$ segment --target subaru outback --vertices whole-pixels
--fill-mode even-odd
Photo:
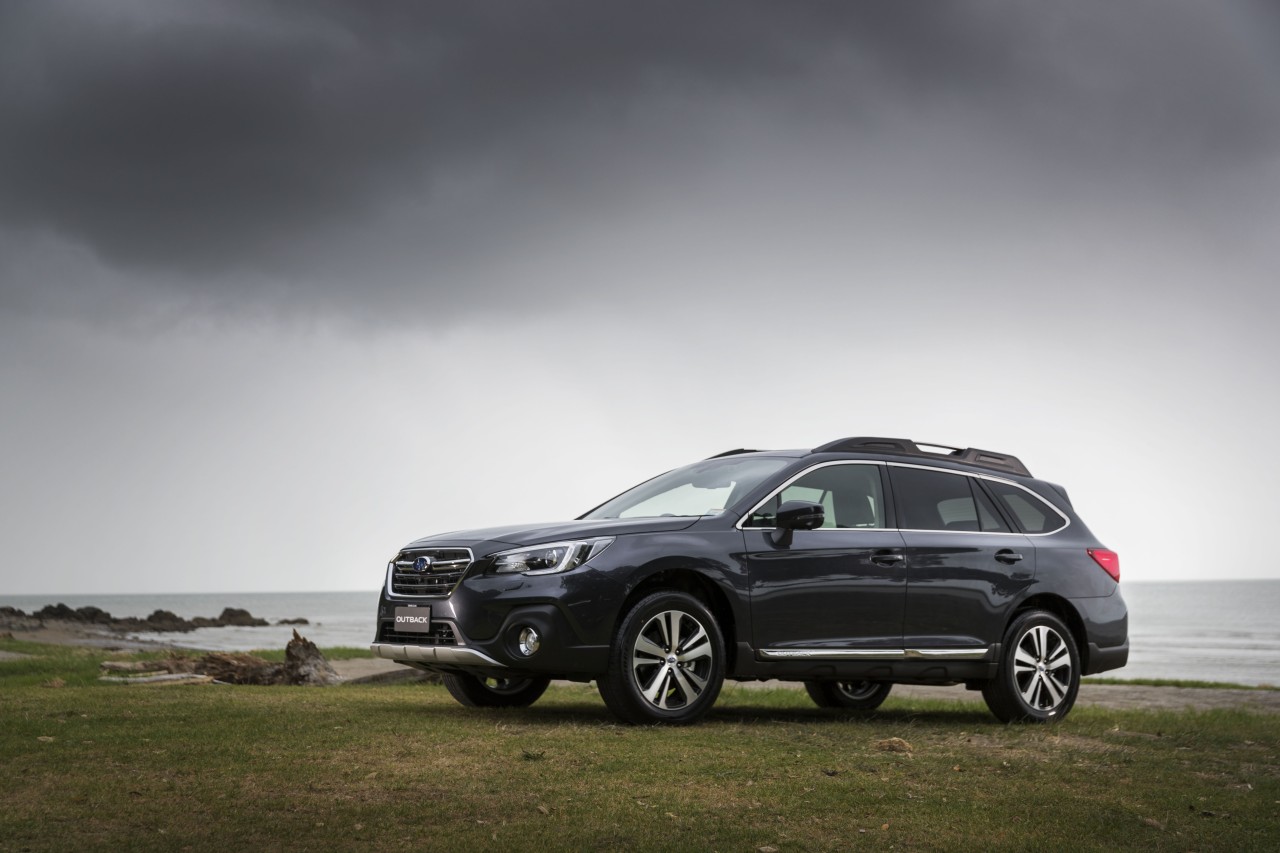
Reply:
[[[836,440],[811,450],[767,451],[735,450],[656,476],[571,521],[436,534],[408,544],[389,562],[378,608],[373,655],[439,674],[450,693],[465,706],[526,706],[538,700],[552,679],[595,683],[608,709],[626,723],[691,723],[710,711],[725,679],[799,681],[821,707],[870,710],[880,706],[895,683],[957,685],[981,692],[990,710],[1003,722],[1062,720],[1076,699],[1081,676],[1122,667],[1128,656],[1127,609],[1119,590],[1119,559],[1083,525],[1063,487],[1034,478],[1018,459],[1005,453],[915,443],[905,439],[858,437]]]

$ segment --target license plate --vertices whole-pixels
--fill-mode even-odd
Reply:
[[[394,617],[394,626],[397,631],[408,632],[419,632],[426,633],[430,631],[431,614],[430,607],[414,606],[412,607],[396,607]]]

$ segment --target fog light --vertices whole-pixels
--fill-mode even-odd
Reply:
[[[537,631],[533,627],[527,626],[521,630],[518,640],[518,648],[521,654],[527,656],[531,656],[537,652],[540,647],[541,639]]]

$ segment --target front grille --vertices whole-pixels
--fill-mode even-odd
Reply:
[[[433,622],[430,632],[405,632],[395,630],[393,621],[384,621],[380,623],[376,642],[385,643],[411,645],[442,646],[455,646],[459,645],[453,625],[446,622]]]
[[[473,560],[471,550],[464,548],[428,548],[424,549],[407,549],[398,554],[391,569],[390,590],[394,595],[417,596],[448,596],[460,581]],[[415,568],[420,558],[428,558],[430,565],[421,569]]]

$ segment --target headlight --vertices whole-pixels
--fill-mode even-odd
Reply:
[[[559,573],[581,566],[600,553],[615,540],[612,536],[586,540],[564,541],[507,551],[493,555],[493,571],[500,573],[521,573],[533,575]]]

